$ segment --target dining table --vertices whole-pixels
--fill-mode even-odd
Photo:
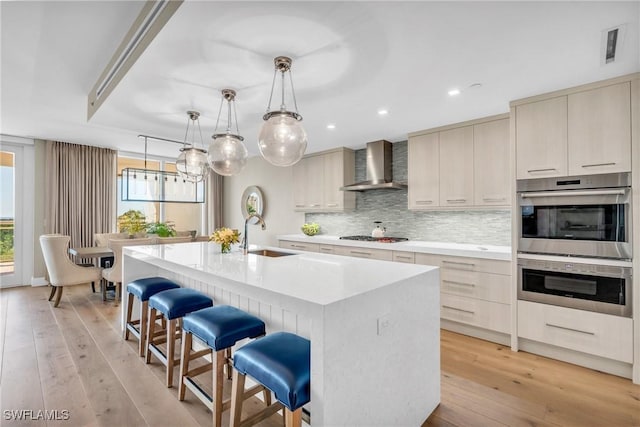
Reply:
[[[113,250],[108,247],[95,246],[91,247],[87,247],[69,248],[68,253],[81,259],[86,258],[95,259],[94,266],[105,268],[110,268],[112,264],[114,255]],[[107,291],[116,289],[116,286],[109,286],[109,284],[105,279],[101,279],[101,286],[103,301],[106,301],[106,297]],[[92,282],[92,290],[95,292],[94,284]],[[83,265],[89,266],[89,264],[78,264]],[[105,262],[101,261],[105,258]]]

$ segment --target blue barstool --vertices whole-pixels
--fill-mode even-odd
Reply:
[[[173,377],[173,368],[180,361],[175,359],[175,349],[176,329],[178,325],[178,338],[180,338],[182,329],[179,321],[188,313],[212,306],[214,301],[209,297],[195,290],[187,288],[180,288],[166,290],[155,294],[149,298],[149,316],[145,349],[146,363],[150,363],[152,353],[166,366],[166,387],[172,387]],[[155,327],[158,310],[168,322],[166,329],[166,339],[160,336],[156,342]],[[166,341],[167,350],[165,355],[157,345]]]
[[[237,427],[241,425],[241,415],[245,378],[248,375],[274,393],[278,402],[273,404],[242,422],[243,426],[252,425],[284,408],[285,422],[286,427],[301,427],[302,415],[302,406],[310,401],[310,341],[297,335],[285,332],[277,332],[247,344],[236,351],[234,357],[234,366],[231,403],[231,417],[230,426]]]
[[[221,305],[207,308],[187,314],[183,320],[183,329],[179,389],[179,401],[184,400],[186,388],[188,388],[213,412],[214,426],[221,427],[222,412],[229,408],[229,401],[223,402],[223,368],[226,363],[229,377],[231,373],[230,356],[231,348],[240,340],[259,337],[265,335],[265,325],[263,321],[256,317],[232,306]],[[213,369],[213,395],[209,396],[194,382],[192,378]],[[201,357],[211,355],[212,363],[194,369],[189,372],[189,362]],[[202,341],[208,348],[192,353],[192,336]],[[270,405],[270,393],[265,390],[265,398]],[[255,392],[262,391],[265,387],[256,387]]]
[[[180,287],[177,283],[162,277],[150,277],[136,280],[128,284],[126,288],[128,293],[126,319],[124,334],[124,339],[128,340],[130,332],[139,340],[139,357],[144,355],[148,316],[148,301],[150,297],[159,292]],[[132,320],[132,315],[134,298],[138,298],[141,303],[139,320]],[[135,326],[139,325],[139,329]]]

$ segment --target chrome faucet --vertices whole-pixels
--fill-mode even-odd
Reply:
[[[266,229],[266,225],[262,216],[256,213],[250,213],[245,219],[244,229],[244,233],[242,242],[241,247],[243,250],[243,254],[246,255],[248,254],[249,243],[248,242],[248,225],[249,221],[253,218],[257,219],[259,224],[261,224],[261,229],[264,230]]]

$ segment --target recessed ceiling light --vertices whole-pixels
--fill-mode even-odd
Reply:
[[[336,125],[334,124],[328,124],[327,127],[327,129],[335,129]]]
[[[455,88],[457,89],[452,89],[448,91],[448,95],[451,96],[456,96],[460,94],[461,93],[459,89]]]
[[[381,115],[386,115],[388,114],[388,110],[384,109],[380,109],[379,111],[378,109],[378,114]]]

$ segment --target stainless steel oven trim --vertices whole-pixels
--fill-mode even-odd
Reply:
[[[518,200],[517,228],[518,236],[518,251],[525,252],[547,254],[572,255],[603,258],[626,259],[631,259],[633,251],[632,238],[633,234],[632,225],[632,193],[630,188],[616,188],[618,189],[594,190],[577,190],[552,192],[518,193]],[[562,206],[576,204],[623,204],[625,208],[626,225],[624,242],[604,242],[584,240],[528,238],[522,237],[522,218],[521,211],[522,207],[553,205]]]
[[[614,266],[600,263],[594,259],[592,264],[553,261],[521,258],[517,258],[517,277],[518,287],[517,296],[518,300],[523,300],[589,311],[632,318],[632,267]],[[523,290],[523,268],[541,271],[572,273],[602,277],[617,277],[625,279],[625,305],[620,305],[565,297]]]

